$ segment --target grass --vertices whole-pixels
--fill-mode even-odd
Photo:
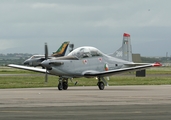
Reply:
[[[0,67],[0,89],[11,88],[27,88],[46,87],[57,87],[58,81],[58,77],[56,76],[49,75],[48,82],[49,83],[45,83],[44,80],[44,74],[41,74],[33,72],[22,70],[15,69],[11,68],[5,68],[1,69]],[[135,77],[135,75],[130,74],[130,73],[118,75],[110,77],[110,79],[108,82],[110,86],[125,85],[170,85],[171,83],[171,68],[156,68],[152,69],[147,69],[147,77]],[[97,80],[94,78],[76,78],[78,79],[73,79],[73,82],[69,81],[69,86],[74,86],[74,84],[77,80],[77,86],[96,86],[97,84]]]
[[[109,82],[110,85],[162,85],[171,84],[171,78],[167,77],[159,77],[161,76],[154,77],[156,76],[150,77],[152,76],[143,77],[127,76],[128,77],[124,76],[120,76],[116,77]]]
[[[147,70],[147,74],[159,74],[161,75],[166,74],[164,75],[168,74],[171,74],[171,67],[156,67],[148,69]]]

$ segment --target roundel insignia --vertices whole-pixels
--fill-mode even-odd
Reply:
[[[84,62],[82,63],[87,64],[87,60],[86,59],[82,61]]]
[[[102,62],[102,58],[98,58],[99,61]]]
[[[106,72],[107,70],[108,72],[109,68],[107,62],[104,67]]]

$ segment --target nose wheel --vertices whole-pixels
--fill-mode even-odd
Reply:
[[[67,90],[68,87],[68,83],[67,82],[63,82],[63,90]]]
[[[63,88],[63,87],[62,83],[59,83],[58,86],[58,90],[62,90]]]
[[[59,79],[58,90],[67,90],[68,86],[68,79],[61,78]]]

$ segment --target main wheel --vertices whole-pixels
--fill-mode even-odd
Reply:
[[[58,85],[58,90],[62,90],[63,88],[63,86],[60,82]]]
[[[67,82],[63,82],[63,90],[67,90],[68,87],[68,83]]]
[[[98,86],[100,90],[104,90],[105,85],[104,84],[103,82],[98,82]]]

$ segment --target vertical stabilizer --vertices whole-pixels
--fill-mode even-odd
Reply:
[[[130,35],[131,34],[125,33],[124,32],[123,37],[122,46],[115,52],[111,55],[111,56],[121,59],[132,62],[132,49]]]
[[[66,52],[66,50],[69,44],[69,42],[64,42],[57,51],[52,54],[53,57],[57,57],[64,56]]]

